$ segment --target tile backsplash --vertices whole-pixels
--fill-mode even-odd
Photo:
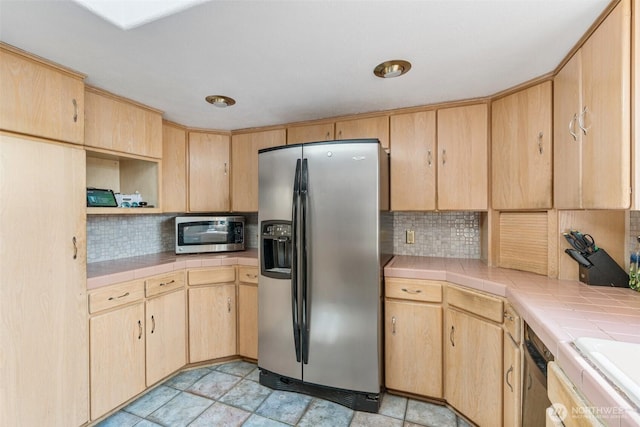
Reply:
[[[436,212],[416,213],[394,212],[393,216],[394,230],[394,254],[407,255],[470,258],[480,258],[480,249],[479,212]],[[88,215],[87,220],[87,262],[96,262],[169,251],[173,251],[175,247],[174,214],[168,215]],[[246,247],[251,248],[258,248],[258,218],[256,213],[244,214],[246,222]],[[415,244],[405,244],[405,230],[413,230],[415,234]]]

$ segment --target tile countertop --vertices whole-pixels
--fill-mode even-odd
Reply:
[[[90,290],[117,283],[188,268],[211,267],[227,265],[237,265],[258,266],[258,252],[256,248],[243,251],[235,252],[177,255],[172,252],[166,252],[87,264],[87,289]]]
[[[640,426],[640,411],[581,356],[572,344],[575,339],[581,337],[590,337],[640,343],[640,293],[628,289],[586,285],[580,282],[553,279],[527,272],[490,267],[479,260],[401,256],[396,256],[385,267],[385,276],[422,279],[443,280],[501,296],[506,297],[524,319],[555,355],[555,359],[575,385],[581,390],[606,424],[615,427]]]

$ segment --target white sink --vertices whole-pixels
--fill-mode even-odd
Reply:
[[[575,344],[585,357],[601,370],[606,377],[629,397],[636,405],[640,406],[640,344],[609,340],[585,337],[576,339]]]

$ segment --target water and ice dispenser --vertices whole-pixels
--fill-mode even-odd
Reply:
[[[261,274],[267,277],[282,279],[287,279],[291,278],[291,270],[292,250],[291,221],[263,221],[261,224],[261,241],[262,257]]]

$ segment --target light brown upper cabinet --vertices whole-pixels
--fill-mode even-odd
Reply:
[[[441,210],[487,210],[488,180],[488,121],[486,104],[472,105],[442,109],[437,111],[437,136],[438,156],[437,179],[437,207]]]
[[[155,158],[162,158],[162,112],[147,107],[98,89],[86,86],[85,93],[85,145],[117,152]]]
[[[185,128],[168,122],[163,122],[163,143],[162,176],[163,212],[185,212],[187,209],[187,157],[187,133]]]
[[[487,162],[488,158],[487,129],[488,123],[486,103],[441,109],[437,111],[424,111],[391,116],[391,142],[393,147],[391,151],[391,208],[396,211],[459,210],[487,210],[488,174]]]
[[[230,200],[229,196],[230,184],[229,178],[230,174],[230,139],[229,135],[200,132],[189,132],[188,139],[189,179],[189,212],[226,212],[230,210]]]
[[[389,149],[389,116],[380,116],[376,117],[348,120],[336,122],[335,126],[336,140],[371,138],[377,138],[385,149]]]
[[[232,135],[232,157],[234,165],[234,169],[232,175],[232,189],[233,193],[232,204],[232,211],[237,212],[258,212],[258,151],[261,149],[283,145],[285,145],[286,139],[286,129],[277,129],[250,133],[236,134]]]
[[[79,144],[84,144],[84,76],[28,55],[8,45],[0,43],[0,129]]]
[[[550,80],[499,99],[492,103],[492,207],[498,210],[521,209],[548,209],[552,207],[552,84]]]
[[[393,144],[390,163],[391,189],[391,209],[395,211],[419,211],[434,210],[436,206],[436,115],[435,111],[424,111],[420,112],[395,115],[390,117],[391,140]]]
[[[326,123],[322,124],[288,127],[287,131],[287,144],[289,145],[301,143],[329,141],[334,139],[334,123]]]
[[[631,119],[630,86],[630,9],[628,1],[621,1],[603,22],[554,78],[554,199],[556,209],[627,209],[631,202],[631,150],[630,123]]]

